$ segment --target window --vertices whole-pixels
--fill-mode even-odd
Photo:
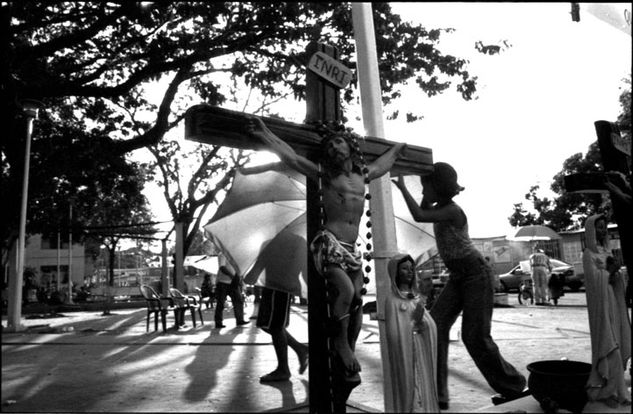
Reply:
[[[58,248],[57,237],[47,238],[43,236],[42,235],[41,242],[41,249],[44,250],[56,249]],[[68,244],[67,240],[65,243],[62,239],[60,248],[63,249],[68,249]]]
[[[57,283],[57,266],[49,265],[45,266],[41,266],[40,269],[42,276],[42,280],[45,284],[46,282],[51,283]],[[59,268],[62,278],[60,283],[68,283],[68,265],[61,265]]]

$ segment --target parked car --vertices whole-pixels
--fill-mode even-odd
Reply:
[[[522,278],[531,276],[529,261],[527,260],[521,262],[516,266],[506,273],[498,275],[502,291],[508,292],[516,290],[518,291]],[[577,275],[575,273],[573,265],[564,262],[556,259],[549,259],[553,267],[552,274],[563,274],[566,286],[573,291],[578,291],[583,284],[583,280]]]

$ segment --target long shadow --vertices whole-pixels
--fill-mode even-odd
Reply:
[[[126,314],[115,314],[95,320],[83,321],[71,321],[58,327],[62,329],[71,326],[75,328],[74,333],[59,335],[49,335],[44,342],[37,342],[29,338],[29,334],[20,334],[20,341],[3,342],[2,353],[2,380],[3,400],[10,404],[3,404],[2,412],[73,412],[104,411],[104,404],[112,404],[106,407],[106,411],[134,411],[142,408],[139,397],[122,388],[139,374],[164,376],[170,369],[170,365],[178,363],[179,356],[172,351],[176,345],[151,346],[151,340],[178,331],[158,332],[135,334],[129,332],[129,328],[136,326],[145,327],[145,309]],[[110,338],[107,342],[99,343],[83,338],[88,335],[103,335],[104,333]],[[147,392],[162,391],[156,389]]]
[[[184,401],[193,402],[203,401],[208,398],[209,393],[218,385],[218,371],[226,366],[233,351],[233,346],[214,343],[213,336],[219,335],[219,330],[212,330],[210,334],[197,349],[193,361],[185,367],[185,372],[189,375],[190,379],[184,390],[183,395]],[[232,342],[238,334],[229,332],[221,334],[226,338],[226,342]]]
[[[307,286],[307,256],[305,238],[297,234],[305,234],[305,216],[301,216],[281,231],[273,238],[264,244],[252,268],[244,279],[249,283],[259,282],[270,288],[290,292],[300,292],[302,284]],[[296,403],[296,398],[293,392],[293,381],[281,383],[265,383],[253,382],[253,379],[273,370],[275,366],[269,367],[266,371],[252,375],[253,368],[252,359],[257,356],[253,347],[241,350],[243,355],[241,364],[234,368],[236,373],[242,372],[235,381],[234,389],[239,391],[232,398],[241,398],[243,393],[253,390],[255,395],[259,394],[254,387],[270,386],[281,391],[282,409],[292,408]],[[289,364],[292,372],[297,357],[289,346],[288,351]],[[249,405],[245,400],[239,407],[245,411],[258,409],[255,405]],[[271,354],[274,352],[272,343],[264,346],[269,347]],[[299,316],[307,320],[307,313]],[[306,379],[301,379],[302,383],[307,387]]]
[[[282,381],[284,382],[263,383],[262,385],[270,387],[278,390],[282,397],[281,407],[263,411],[265,412],[281,412],[309,405],[307,397],[305,401],[297,402],[293,389],[293,383],[289,381]],[[305,379],[299,380],[305,389],[306,397],[309,393],[309,382]]]

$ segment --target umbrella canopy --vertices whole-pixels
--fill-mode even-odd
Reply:
[[[554,240],[561,239],[561,236],[549,227],[542,225],[531,225],[527,226],[520,227],[516,233],[509,239],[517,241],[527,241],[550,240]]]
[[[250,175],[236,174],[232,188],[214,216],[204,228],[238,273],[245,275],[245,283],[261,285],[286,291],[298,296],[307,297],[307,253],[305,207],[306,194],[305,177],[291,170],[269,171]],[[405,203],[398,190],[399,199],[394,196],[394,210],[396,214],[396,235],[400,249],[417,258],[435,245],[431,223],[415,223],[410,215]],[[362,249],[367,244],[359,237]],[[368,219],[364,216],[361,229],[366,228],[364,222]],[[411,188],[415,187],[414,177],[406,177],[412,179]]]
[[[197,255],[192,256],[185,256],[183,264],[185,266],[190,266],[204,271],[211,274],[217,274],[219,267],[218,258],[217,256]]]

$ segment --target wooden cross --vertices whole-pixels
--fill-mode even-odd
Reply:
[[[327,311],[325,283],[315,268],[311,255],[308,255],[308,318],[309,340],[309,390],[310,412],[323,413],[344,412],[345,408],[337,400],[336,390],[332,390],[328,360],[326,325]],[[341,115],[339,91],[335,84],[326,81],[308,69],[306,81],[306,97],[307,109],[306,124],[297,124],[272,118],[262,117],[263,121],[270,130],[287,143],[299,154],[315,162],[319,160],[321,137],[312,123],[340,121]],[[254,150],[268,150],[263,144],[249,135],[246,130],[248,114],[207,105],[198,105],[190,108],[185,115],[185,138],[207,144]],[[430,149],[408,145],[405,157],[398,158],[391,171],[392,175],[401,174],[427,175],[432,170],[432,154]],[[307,179],[307,248],[319,229],[318,185]],[[374,137],[367,137],[359,143],[367,162],[372,162],[396,143]],[[318,55],[312,62],[326,62],[321,58],[324,54],[334,59],[338,58],[336,49],[330,46],[314,42],[306,48],[306,57]],[[332,70],[332,74],[339,72]],[[342,75],[337,79],[343,79]]]
[[[617,124],[601,120],[594,123],[598,139],[598,143],[604,171],[618,171],[631,178],[631,139],[625,140],[621,135]],[[633,275],[633,216],[631,212],[631,206],[627,206],[623,201],[616,197],[611,196],[614,217],[618,227],[623,258],[629,275]],[[608,192],[605,183],[605,176],[601,173],[580,173],[564,176],[564,185],[567,192],[583,192],[587,193]],[[627,296],[631,298],[631,283],[629,278],[627,289]]]

